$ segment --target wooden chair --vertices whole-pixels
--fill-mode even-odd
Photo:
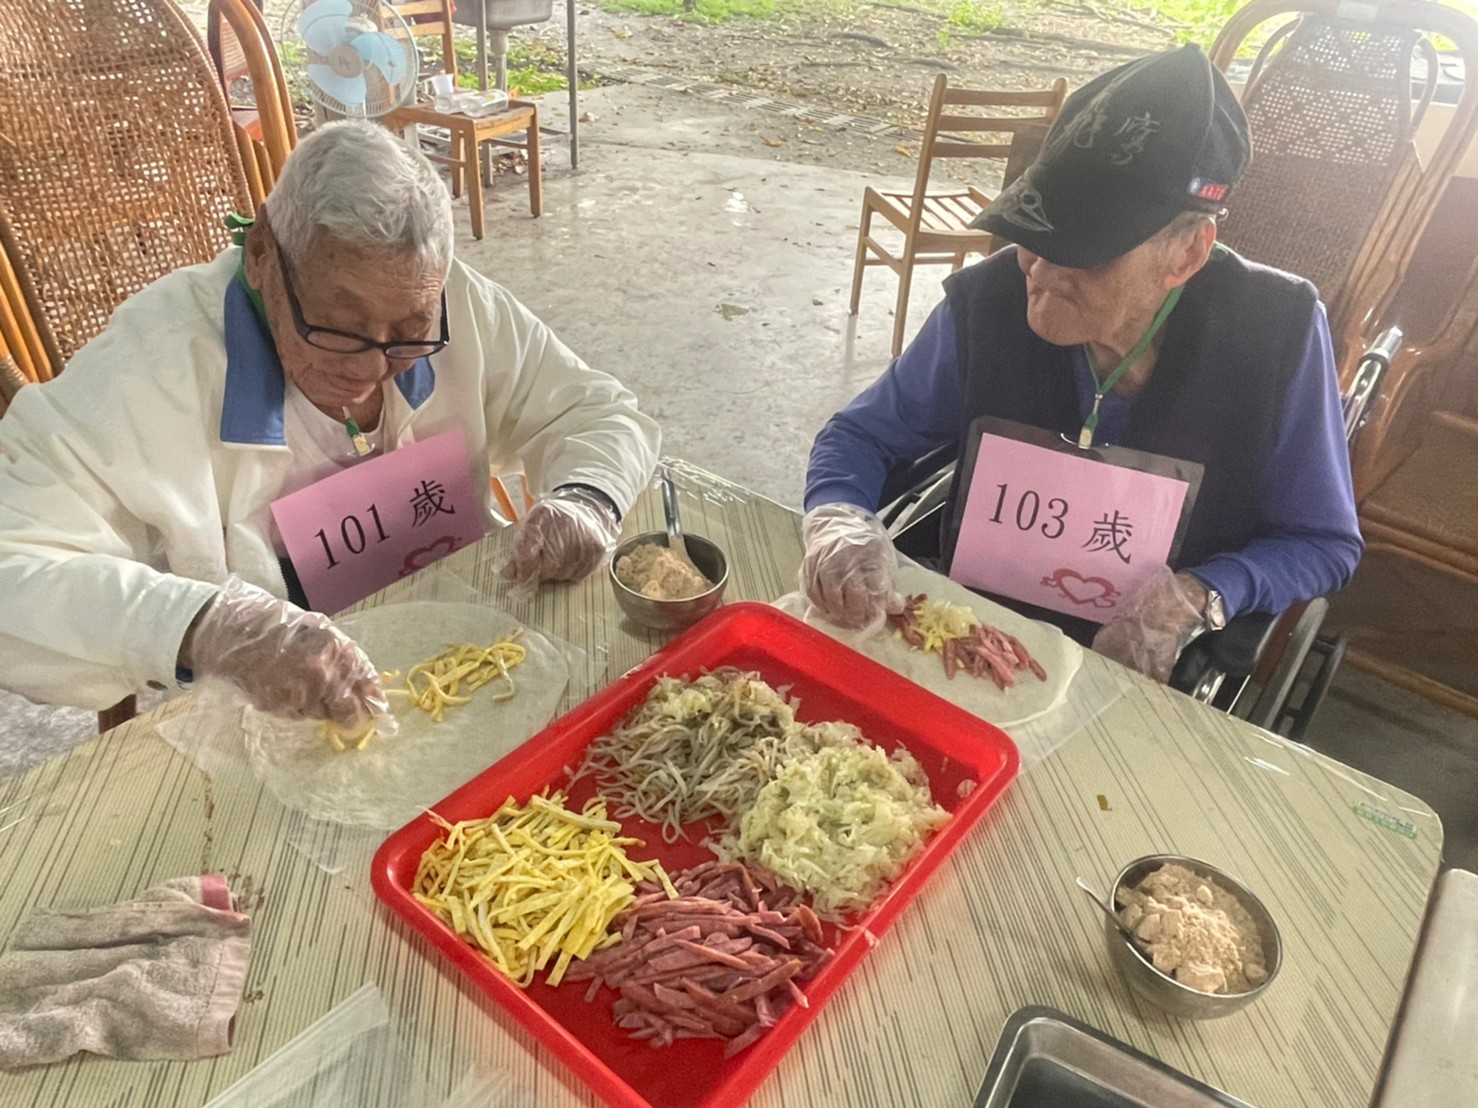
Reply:
[[[1373,416],[1359,434],[1353,465],[1366,553],[1351,585],[1333,602],[1328,625],[1349,642],[1350,663],[1446,706],[1478,717],[1478,508],[1478,394],[1472,385],[1478,369],[1478,180],[1455,178],[1428,224],[1389,316],[1411,328],[1409,339],[1380,380]]]
[[[171,0],[119,0],[81,5],[41,5],[28,0],[0,0],[0,216],[0,340],[28,382],[54,378],[74,352],[104,329],[116,305],[169,271],[213,259],[230,241],[224,215],[253,209],[232,122],[213,68],[195,31]],[[133,714],[131,698],[99,716],[105,729]]]
[[[210,55],[218,73],[230,109],[241,157],[254,203],[259,206],[270,191],[289,154],[296,145],[297,135],[291,98],[280,60],[257,0],[210,0],[207,12],[207,38]],[[244,83],[250,83],[250,100],[238,105]]]
[[[916,265],[949,264],[957,272],[969,253],[988,253],[992,236],[968,225],[992,199],[974,186],[952,191],[930,191],[928,187],[933,162],[940,158],[1011,158],[1011,142],[964,141],[955,136],[964,133],[990,133],[1013,136],[1026,129],[1039,128],[1056,116],[1066,95],[1066,80],[1058,79],[1049,89],[1040,91],[980,91],[949,87],[943,73],[935,79],[913,190],[909,192],[884,192],[868,186],[864,192],[852,286],[850,313],[857,315],[865,268],[885,264],[899,276],[892,348],[895,357],[901,353],[913,270]],[[901,252],[893,255],[871,235],[872,215],[879,215],[905,236]],[[948,108],[1040,108],[1031,115],[976,116]]]
[[[480,240],[484,237],[483,180],[480,170],[480,150],[486,144],[524,149],[527,153],[530,211],[536,219],[542,213],[542,190],[538,114],[536,104],[512,99],[504,111],[481,117],[436,112],[424,96],[416,104],[396,110],[381,118],[381,123],[400,134],[419,125],[444,128],[450,133],[450,157],[431,154],[432,159],[452,168],[452,197],[459,197],[466,184],[474,238]],[[390,5],[413,26],[417,36],[440,37],[442,72],[457,75],[451,0],[408,0]],[[524,133],[523,141],[508,139],[509,135]]]
[[[1211,50],[1212,62],[1225,70],[1249,35],[1270,19],[1294,14],[1264,45],[1242,95],[1256,152],[1219,231],[1222,239],[1248,257],[1300,274],[1315,283],[1328,307],[1338,355],[1346,366],[1376,337],[1380,315],[1406,271],[1418,236],[1478,129],[1478,81],[1465,81],[1461,99],[1432,155],[1423,167],[1415,146],[1416,129],[1431,100],[1437,77],[1437,57],[1426,33],[1442,34],[1457,44],[1468,74],[1478,70],[1478,24],[1457,10],[1422,0],[1382,0],[1357,6],[1338,0],[1253,0],[1230,19]],[[1415,50],[1427,58],[1428,83],[1413,111],[1411,58]]]

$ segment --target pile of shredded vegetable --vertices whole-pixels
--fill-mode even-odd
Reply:
[[[557,987],[571,963],[620,940],[620,933],[608,934],[612,920],[634,902],[637,881],[658,882],[672,897],[677,895],[660,862],[631,862],[623,848],[641,844],[641,840],[622,836],[620,824],[607,818],[604,800],[593,798],[579,814],[567,810],[562,792],[549,797],[535,796],[522,808],[510,799],[488,818],[451,824],[431,813],[447,834],[424,852],[412,890],[417,900],[480,950],[520,986],[528,986],[536,972],[554,963],[547,982]]]
[[[411,667],[402,680],[399,670],[381,673],[387,697],[405,698],[415,707],[429,714],[434,722],[443,722],[445,708],[469,704],[473,692],[500,678],[505,688],[491,696],[495,704],[514,698],[517,690],[510,671],[522,663],[528,655],[525,647],[516,641],[521,633],[519,629],[485,647],[470,643],[452,644],[434,657]],[[320,723],[318,737],[342,753],[349,748],[362,749],[377,733],[377,723],[372,719],[357,728],[346,729],[331,721]],[[392,681],[401,681],[400,687],[390,686]]]
[[[740,858],[766,868],[784,882],[811,895],[816,911],[830,917],[868,905],[899,875],[930,834],[949,819],[949,814],[934,803],[924,774],[914,757],[901,747],[890,756],[868,742],[850,724],[830,723],[804,729],[813,749],[788,758],[739,820],[737,834],[732,830],[714,847],[722,859]]]
[[[690,682],[669,676],[659,679],[643,704],[610,734],[592,744],[575,778],[594,773],[599,793],[610,798],[619,816],[634,816],[661,826],[668,842],[683,836],[682,824],[715,816],[734,823],[774,775],[784,756],[788,739],[797,732],[793,705],[754,674],[726,667]]]

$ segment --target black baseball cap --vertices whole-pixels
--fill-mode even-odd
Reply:
[[[1097,77],[1068,98],[1048,134],[1036,161],[971,223],[1059,265],[1084,269],[1106,264],[1150,239],[1183,211],[1220,212],[1252,155],[1247,119],[1226,80],[1197,45],[1187,46],[1142,58]]]

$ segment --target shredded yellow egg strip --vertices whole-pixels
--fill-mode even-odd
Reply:
[[[356,749],[363,749],[377,733],[377,728],[373,720],[367,720],[359,728],[345,728],[333,721],[323,721],[317,728],[318,737],[329,744],[339,753],[345,752],[351,745]]]
[[[929,653],[942,653],[945,645],[952,640],[972,637],[980,622],[974,611],[968,607],[930,599],[926,599],[917,607],[917,631],[924,641],[924,652]]]
[[[448,832],[423,854],[412,890],[417,900],[478,949],[521,987],[527,987],[536,972],[555,962],[547,983],[557,987],[572,961],[619,941],[619,933],[608,933],[612,920],[633,902],[637,881],[658,881],[672,898],[678,896],[660,862],[632,862],[623,848],[642,844],[642,840],[621,836],[621,825],[607,818],[605,800],[593,797],[579,814],[566,810],[564,794],[535,796],[522,808],[510,798],[491,817],[452,824],[431,812],[431,817]]]
[[[496,641],[485,647],[467,643],[450,645],[436,657],[411,667],[405,676],[402,688],[386,688],[387,696],[405,696],[417,707],[429,713],[434,721],[441,722],[446,707],[470,703],[470,694],[496,678],[502,678],[507,688],[493,697],[495,703],[511,699],[517,691],[509,671],[524,661],[527,650],[515,641],[521,633],[521,628],[507,638]],[[462,695],[462,686],[465,681],[467,695]]]
[[[528,650],[516,641],[523,631],[520,627],[507,637],[483,647],[472,643],[453,644],[433,658],[413,666],[404,676],[401,687],[390,687],[390,682],[402,680],[399,670],[381,673],[386,696],[406,698],[416,707],[428,713],[435,722],[442,722],[446,707],[470,703],[472,693],[495,679],[502,678],[507,687],[492,697],[495,704],[514,698],[517,690],[510,671],[525,660]],[[317,729],[318,736],[340,753],[352,747],[362,749],[377,734],[374,722],[370,720],[357,729],[346,729],[331,721],[324,721]]]

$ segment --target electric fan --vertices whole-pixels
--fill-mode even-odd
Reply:
[[[283,51],[285,57],[300,56],[306,59],[306,78],[312,97],[325,109],[340,116],[379,117],[414,99],[419,65],[411,30],[401,16],[384,0],[306,0],[295,11],[290,8],[284,19],[280,41],[291,46]]]

